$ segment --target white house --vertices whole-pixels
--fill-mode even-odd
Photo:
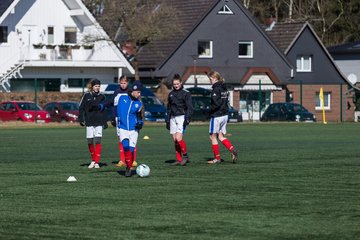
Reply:
[[[82,85],[91,78],[97,78],[104,83],[111,83],[123,74],[134,74],[134,69],[91,14],[81,0],[1,0],[0,7],[0,91],[27,91],[34,88],[36,78],[39,91],[50,91],[73,92],[82,91]]]

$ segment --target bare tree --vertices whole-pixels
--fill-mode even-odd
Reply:
[[[325,37],[327,33],[341,17],[344,13],[343,1],[341,0],[334,1],[332,0],[317,0],[316,3],[316,8],[319,14],[320,14],[321,24],[321,35],[320,37],[323,42]],[[333,10],[336,9],[336,11]]]
[[[247,9],[251,6],[250,5],[251,0],[243,0],[243,4]]]
[[[283,0],[273,0],[271,1],[272,5],[273,10],[274,8],[274,13],[276,22],[280,21],[279,20],[279,15],[280,9],[283,3]]]
[[[177,11],[165,0],[104,0],[105,8],[102,15],[98,17],[99,22],[108,33],[111,39],[117,43],[134,66],[135,72],[135,79],[139,80],[139,73],[138,68],[139,64],[137,57],[145,45],[153,41],[166,38],[176,34],[181,30],[177,20]]]

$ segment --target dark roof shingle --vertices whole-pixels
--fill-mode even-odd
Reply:
[[[166,2],[178,11],[178,22],[181,27],[181,31],[175,36],[160,40],[153,41],[144,47],[142,52],[138,55],[138,59],[142,67],[146,67],[155,68],[163,61],[165,57],[169,56],[171,53],[190,32],[202,18],[207,12],[210,8],[217,0],[198,0],[194,1],[182,0],[169,0]]]
[[[275,23],[275,24],[271,30],[265,31],[267,34],[282,52],[285,53],[286,51],[290,46],[305,24],[305,22],[291,22],[287,23]]]

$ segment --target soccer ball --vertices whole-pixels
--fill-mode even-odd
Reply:
[[[138,176],[143,177],[148,177],[150,174],[150,170],[149,166],[146,165],[146,164],[142,164],[140,165],[136,168],[136,172]]]

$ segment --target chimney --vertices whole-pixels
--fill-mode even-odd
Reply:
[[[276,22],[274,18],[270,17],[271,18],[267,18],[265,22],[265,23],[267,27],[265,30],[266,31],[271,31],[275,25]]]

